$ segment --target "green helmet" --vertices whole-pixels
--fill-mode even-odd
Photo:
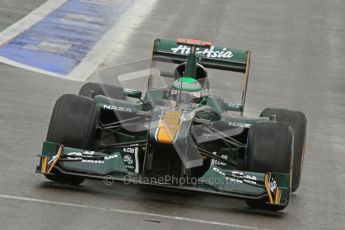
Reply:
[[[196,79],[189,77],[183,77],[176,79],[172,84],[172,86],[174,89],[186,91],[201,91],[202,89],[201,85]]]
[[[201,99],[202,93],[202,89],[201,85],[196,79],[189,77],[182,77],[177,79],[172,83],[172,84],[170,93],[172,98],[173,99],[180,102],[187,103],[199,103]]]

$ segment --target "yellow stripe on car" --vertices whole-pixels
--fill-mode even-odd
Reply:
[[[157,141],[164,144],[172,144],[175,139],[176,136],[180,127],[180,112],[172,111],[168,111],[164,112],[163,117],[160,122],[159,125],[158,129]]]
[[[59,159],[63,151],[64,145],[60,145],[58,152],[53,162],[48,170],[47,174],[48,172],[49,174]]]
[[[276,190],[275,199],[275,204],[279,204],[280,202],[282,189],[281,188],[277,188]]]
[[[46,169],[47,165],[48,157],[45,156],[41,158],[42,162],[41,163],[41,171],[42,173],[46,173]]]
[[[265,181],[264,179],[266,189],[268,194],[270,203],[273,204],[274,202],[273,203],[273,198],[271,192],[269,182],[269,175],[266,174],[265,177]]]

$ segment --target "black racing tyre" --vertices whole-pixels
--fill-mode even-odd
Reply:
[[[293,133],[291,129],[287,124],[280,122],[258,122],[249,129],[248,136],[246,158],[246,169],[250,171],[266,173],[268,172],[287,173],[291,173],[292,169],[293,153]],[[259,200],[246,200],[249,207],[253,208],[266,209],[272,211],[278,211],[283,209],[286,207],[266,204],[264,199]],[[288,200],[290,197],[289,193]]]
[[[293,172],[292,181],[291,192],[295,192],[298,188],[300,184],[303,167],[305,150],[306,134],[307,120],[305,114],[299,111],[294,111],[285,109],[269,108],[265,108],[260,115],[262,117],[267,117],[271,115],[276,115],[277,121],[283,122],[288,124],[293,130],[294,134],[294,151]]]
[[[62,144],[68,147],[90,150],[94,149],[96,126],[99,115],[99,112],[93,99],[75,95],[66,94],[63,95],[56,101],[49,125],[46,141]],[[56,182],[77,185],[83,182],[84,178],[75,176],[66,175],[62,174],[56,170],[53,170],[53,175],[45,175],[48,179]]]
[[[101,95],[109,97],[115,99],[126,99],[126,97],[123,92],[124,91],[122,87],[118,87],[113,85],[96,83],[92,82],[87,82],[81,87],[79,91],[79,95],[86,96],[84,97],[89,97],[92,90],[94,96],[99,95]]]

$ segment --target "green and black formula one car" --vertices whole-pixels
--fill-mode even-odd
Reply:
[[[282,210],[288,205],[291,193],[299,187],[302,172],[306,130],[306,117],[302,112],[283,109],[268,108],[263,110],[259,117],[251,118],[243,116],[249,73],[250,51],[213,46],[212,43],[189,39],[180,39],[176,41],[155,39],[150,64],[144,71],[128,71],[119,77],[117,73],[118,67],[105,68],[102,72],[119,79],[118,85],[103,83],[87,83],[79,90],[79,95],[65,94],[57,100],[51,118],[47,135],[36,171],[55,182],[77,185],[88,179],[112,180],[188,191],[201,192],[244,199],[250,207],[275,211]],[[226,95],[233,93],[233,89],[226,89],[223,98],[214,91],[212,80],[219,85],[232,85],[233,76],[244,74],[239,103],[230,103],[223,100]],[[129,89],[121,86],[124,79],[132,79],[137,83],[137,75],[145,75],[145,90]],[[222,74],[230,80],[222,82],[217,78]]]

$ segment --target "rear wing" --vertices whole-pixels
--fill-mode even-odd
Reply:
[[[230,49],[225,47],[211,46],[210,48],[202,47],[197,47],[196,53],[202,57],[202,61],[198,62],[207,68],[221,69],[225,70],[245,73],[246,69],[249,64],[248,59],[250,52],[246,50],[238,49]],[[190,52],[191,46],[187,44],[183,44],[176,41],[161,39],[155,39],[154,43],[153,52],[153,56],[162,56],[170,58],[172,62],[178,63],[182,63],[186,61],[187,56]]]
[[[236,72],[244,73],[241,107],[242,108],[240,112],[243,113],[243,108],[245,103],[248,80],[249,75],[250,57],[251,52],[249,50],[237,49],[230,49],[230,48],[214,46],[210,45],[205,47],[199,46],[196,49],[196,54],[202,57],[199,63],[205,67],[208,68],[218,69]],[[167,57],[171,61],[178,64],[182,63],[186,61],[187,57],[191,50],[191,43],[186,43],[184,44],[178,41],[162,39],[157,38],[154,41],[152,57]],[[211,44],[209,43],[196,40],[191,40],[195,43],[202,44]],[[191,39],[184,39],[187,41]]]

